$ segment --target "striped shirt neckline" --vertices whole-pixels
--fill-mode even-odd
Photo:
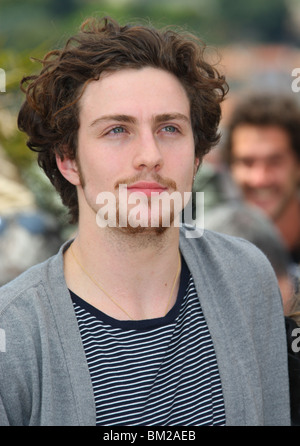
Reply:
[[[175,304],[165,317],[142,321],[119,321],[106,315],[71,292],[74,307],[91,377],[95,400],[97,425],[159,426],[183,425],[187,426],[208,425],[225,425],[224,403],[220,378],[213,343],[201,307],[192,277],[183,258],[178,297]]]

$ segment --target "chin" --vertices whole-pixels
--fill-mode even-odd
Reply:
[[[167,231],[168,227],[145,227],[141,226],[133,227],[129,225],[127,227],[123,227],[115,228],[119,231],[124,234],[129,235],[144,235],[148,236],[153,235],[158,236],[163,234]]]
[[[120,216],[118,212],[117,217],[117,229],[126,234],[130,234],[137,235],[135,234],[156,235],[160,235],[165,233],[169,228],[174,226],[174,212],[171,211],[170,213],[163,215],[159,216],[158,220],[151,220],[151,217],[148,212],[142,219],[134,223],[139,223],[134,225],[131,223],[135,221],[130,218],[131,217],[127,217],[127,222],[126,226],[120,224]]]

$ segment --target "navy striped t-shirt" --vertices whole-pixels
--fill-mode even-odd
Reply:
[[[96,423],[100,426],[180,426],[225,425],[225,414],[222,390],[214,348],[195,288],[193,280],[183,259],[178,297],[176,303],[165,317],[155,319],[138,321],[119,321],[106,315],[71,292],[71,294],[91,377],[96,407]]]

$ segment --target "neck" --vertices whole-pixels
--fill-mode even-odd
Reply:
[[[162,234],[125,234],[121,231],[97,228],[91,237],[92,231],[83,231],[79,224],[79,232],[73,244],[73,250],[79,263],[72,258],[70,248],[65,255],[65,272],[67,283],[70,289],[100,310],[117,319],[146,319],[164,316],[166,312],[170,310],[176,300],[179,283],[175,276],[178,271],[178,258],[179,232],[178,228],[169,228]],[[102,292],[88,276],[86,272],[111,296],[126,310],[127,315]]]
[[[300,244],[300,205],[298,197],[295,197],[292,201],[291,199],[289,203],[286,207],[284,212],[276,219],[275,223],[289,251],[297,248]]]

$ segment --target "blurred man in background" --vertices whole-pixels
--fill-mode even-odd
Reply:
[[[246,98],[237,105],[231,117],[225,148],[226,157],[230,167],[233,178],[241,190],[245,201],[259,208],[274,222],[282,237],[295,263],[300,264],[300,212],[299,189],[300,163],[300,109],[297,104],[292,98],[268,94],[255,94]]]

